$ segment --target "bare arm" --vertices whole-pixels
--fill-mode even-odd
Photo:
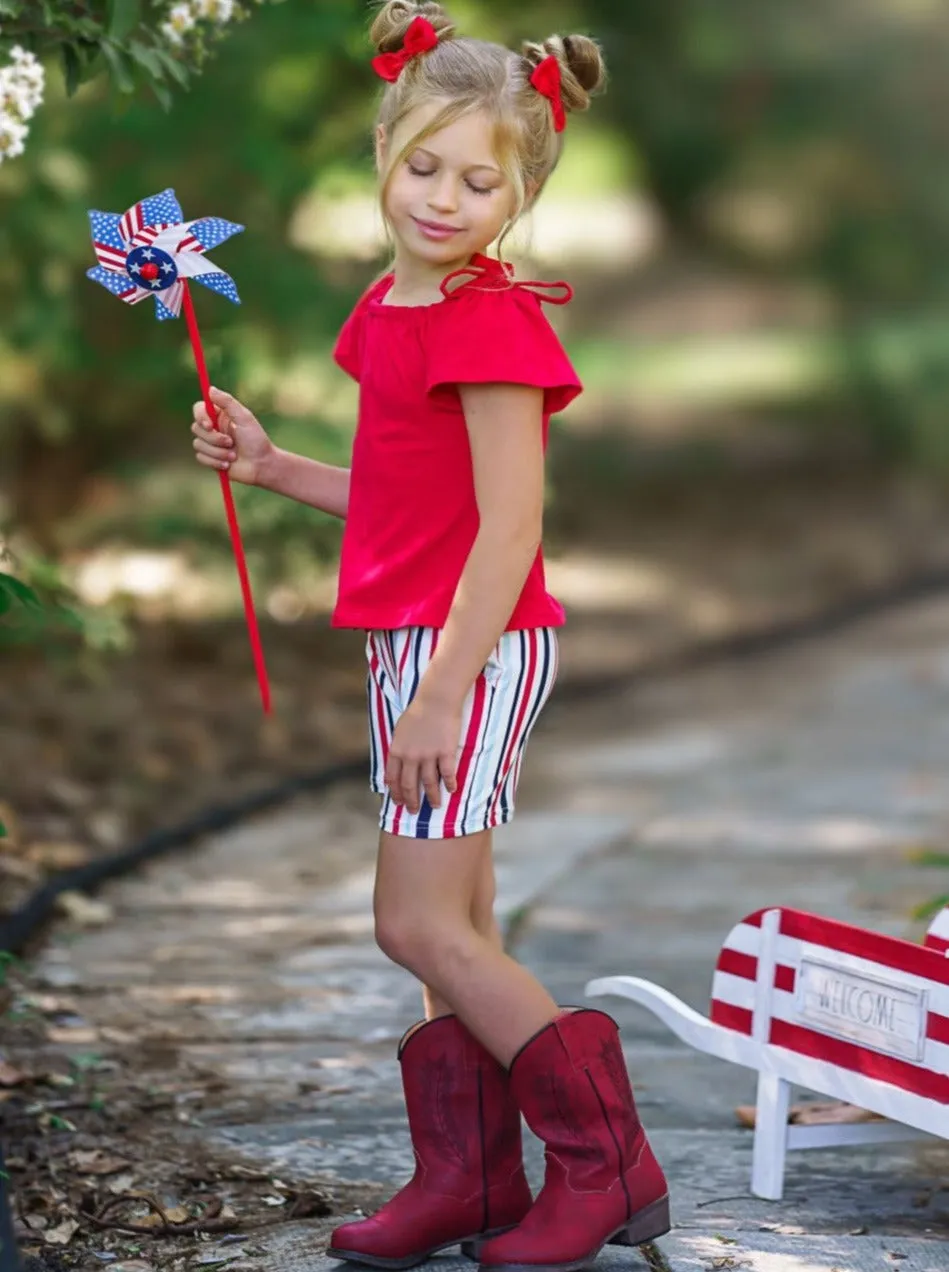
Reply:
[[[192,430],[197,461],[205,466],[228,472],[231,480],[273,491],[341,518],[347,515],[351,470],[333,466],[275,447],[254,414],[228,393],[212,387],[211,399],[218,412],[217,429],[212,429],[203,400],[194,404]]]
[[[347,516],[350,481],[350,469],[333,466],[275,447],[261,471],[255,484],[262,488],[275,492],[343,519]]]
[[[543,393],[540,389],[512,384],[464,385],[460,390],[470,441],[480,526],[457,587],[449,616],[417,695],[427,702],[459,709],[505,629],[519,597],[541,541],[544,492],[544,464],[542,430]]]

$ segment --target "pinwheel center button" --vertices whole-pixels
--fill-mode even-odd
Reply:
[[[178,272],[173,259],[167,252],[153,246],[140,246],[133,249],[127,256],[126,268],[131,278],[141,287],[154,292],[165,290],[177,280]]]

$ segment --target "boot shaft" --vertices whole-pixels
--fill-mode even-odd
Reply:
[[[455,1174],[467,1180],[483,1177],[488,1188],[507,1183],[522,1167],[521,1115],[506,1071],[454,1016],[443,1016],[416,1028],[405,1038],[399,1052],[407,1114],[417,1161],[424,1171],[437,1171],[440,1175]]]
[[[640,1121],[615,1022],[605,1013],[586,1009],[563,1014],[530,1040],[516,1056],[511,1068],[511,1087],[530,1128],[546,1143],[548,1162],[552,1156],[560,1163],[571,1188],[580,1191],[598,1191],[621,1183],[624,1188],[631,1173],[653,1175],[664,1184]]]

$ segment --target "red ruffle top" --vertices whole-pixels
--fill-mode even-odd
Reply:
[[[383,302],[395,279],[389,273],[367,291],[343,326],[333,353],[338,364],[360,384],[359,413],[353,448],[350,491],[341,556],[337,602],[332,621],[335,627],[375,629],[444,625],[479,525],[468,433],[458,390],[460,384],[503,382],[535,386],[544,389],[543,425],[545,449],[550,415],[563,409],[582,389],[579,380],[542,309],[542,300],[565,303],[572,293],[566,284],[514,282],[509,267],[479,254],[468,268],[444,280],[442,301],[426,306],[393,306]],[[542,552],[538,552],[506,630],[563,624],[564,609],[546,590]]]

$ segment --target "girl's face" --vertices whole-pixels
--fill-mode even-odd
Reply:
[[[499,234],[514,208],[514,194],[493,153],[493,126],[486,113],[478,111],[466,115],[427,137],[399,163],[390,178],[384,206],[400,251],[428,266],[449,268],[484,250]],[[400,121],[391,138],[379,137],[380,162],[388,155],[399,154],[406,143],[443,109],[446,103],[440,100],[419,107]]]

